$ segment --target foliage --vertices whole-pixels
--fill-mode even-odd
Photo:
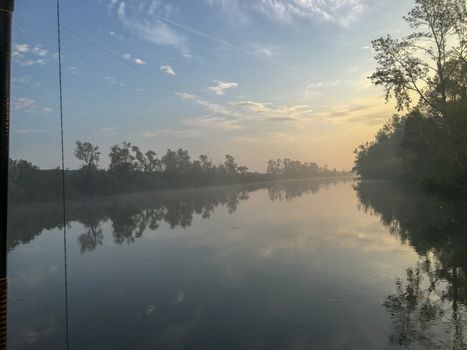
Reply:
[[[99,161],[101,154],[99,150],[99,146],[93,146],[91,143],[87,142],[76,141],[76,147],[74,153],[75,157],[85,163],[84,167],[90,169],[96,169]]]
[[[86,163],[80,170],[66,170],[66,194],[67,198],[144,191],[156,191],[160,190],[269,181],[278,178],[289,178],[323,176],[337,174],[320,167],[314,163],[301,163],[297,161],[285,160],[279,162],[283,168],[279,174],[250,172],[246,166],[239,165],[232,155],[227,154],[223,163],[217,165],[206,155],[201,155],[196,159],[192,159],[188,151],[184,149],[173,150],[169,149],[158,159],[156,152],[149,150],[144,152],[139,147],[128,142],[111,146],[109,157],[110,161],[108,169],[96,169],[100,156],[99,147],[86,142],[77,141],[76,157]],[[61,169],[43,170],[24,160],[10,160],[10,197],[12,201],[29,201],[56,200],[61,198]],[[89,237],[94,237],[97,245],[99,241],[99,232],[90,227]]]
[[[447,117],[448,87],[448,82],[452,82],[458,65],[465,61],[467,48],[466,44],[467,20],[467,13],[465,0],[416,0],[414,7],[404,19],[414,31],[401,39],[394,39],[390,36],[377,39],[372,42],[376,54],[375,59],[378,65],[375,73],[370,77],[375,85],[382,85],[386,92],[386,101],[394,95],[398,111],[408,107],[412,104],[412,94],[420,98],[422,103],[443,117],[443,121],[449,128],[449,122]]]
[[[287,159],[280,159],[272,160],[274,159],[269,160],[267,164],[267,173],[275,178],[298,178],[315,177],[328,174],[336,171],[337,170],[329,171],[326,166],[322,168],[317,164],[313,162],[311,163],[301,163],[300,161]]]
[[[386,93],[386,101],[394,96],[398,111],[407,109],[408,113],[401,117],[395,116],[378,132],[374,140],[358,146],[355,152],[356,157],[354,170],[363,178],[399,177],[414,180],[446,192],[451,187],[467,191],[467,60],[467,12],[465,0],[416,0],[413,8],[405,18],[414,32],[400,39],[394,39],[389,36],[372,41],[376,54],[377,69],[370,78],[375,85],[381,85]],[[418,105],[411,107],[414,97],[418,98]]]

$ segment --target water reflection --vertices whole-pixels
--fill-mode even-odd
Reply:
[[[467,283],[467,207],[465,203],[453,202],[432,197],[401,185],[384,182],[362,182],[355,186],[363,210],[369,214],[378,216],[383,224],[389,228],[390,232],[412,246],[420,256],[420,261],[414,266],[407,267],[406,274],[397,279],[394,293],[388,296],[383,304],[392,321],[392,332],[389,337],[390,344],[407,347],[413,344],[419,344],[428,349],[467,349],[467,342],[465,334],[467,325],[466,321]]]
[[[136,239],[141,237],[146,229],[157,230],[162,222],[167,223],[172,229],[177,227],[186,228],[190,226],[196,214],[207,220],[214,212],[215,208],[219,206],[226,207],[229,213],[235,212],[242,201],[249,200],[249,194],[261,189],[267,189],[269,197],[272,201],[288,201],[309,193],[315,194],[322,188],[326,188],[339,182],[352,181],[345,179],[328,179],[313,181],[291,181],[259,184],[244,186],[235,186],[187,191],[178,191],[150,194],[134,194],[117,197],[95,198],[68,203],[67,208],[68,223],[77,222],[83,224],[84,230],[77,240],[82,253],[93,251],[103,244],[104,238],[102,225],[107,222],[111,223],[113,242],[119,245],[134,243]],[[35,203],[33,204],[12,206],[10,212],[9,247],[10,251],[20,244],[26,244],[46,230],[62,227],[61,203]]]

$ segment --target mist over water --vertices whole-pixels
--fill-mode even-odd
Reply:
[[[68,285],[70,345],[78,349],[382,349],[402,346],[412,349],[464,347],[465,281],[465,219],[459,206],[447,206],[428,196],[406,190],[387,181],[354,183],[351,179],[327,181],[311,180],[129,195],[69,202],[68,243]],[[9,312],[10,346],[15,349],[59,349],[64,341],[63,247],[59,205],[51,202],[12,206],[9,248]]]

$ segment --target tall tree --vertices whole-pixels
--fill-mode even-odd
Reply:
[[[131,153],[132,150],[131,143],[127,142],[123,142],[121,146],[117,144],[112,146],[109,154],[110,160],[110,170],[127,171],[134,170],[134,163],[135,157]]]
[[[161,159],[164,169],[165,172],[172,175],[177,173],[177,154],[176,152],[169,149],[168,149],[166,153]]]
[[[237,168],[238,166],[236,162],[234,157],[228,154],[225,156],[225,160],[224,165],[228,173],[232,175],[237,173]]]
[[[204,172],[208,172],[212,170],[213,164],[211,159],[209,159],[207,155],[200,155],[199,158],[201,169]]]
[[[137,170],[146,172],[147,170],[147,162],[146,158],[138,146],[134,145],[133,147],[132,145],[132,151],[133,151],[135,155],[134,156],[135,161],[134,168]]]
[[[100,159],[101,154],[99,150],[99,146],[95,146],[88,142],[82,142],[78,140],[76,143],[76,147],[74,153],[75,157],[85,163],[84,167],[89,169],[93,168],[97,168],[97,165]]]
[[[389,34],[386,38],[382,37],[372,42],[376,54],[375,58],[378,65],[376,71],[370,78],[375,85],[382,85],[385,89],[387,101],[394,96],[396,100],[398,110],[408,109],[412,103],[412,96],[417,96],[421,103],[440,116],[447,131],[451,133],[452,129],[447,110],[448,100],[448,86],[459,65],[466,60],[467,48],[467,13],[465,0],[416,0],[413,8],[404,19],[414,31],[401,39],[393,39]]]
[[[145,153],[146,161],[146,167],[145,171],[153,172],[162,170],[162,164],[160,160],[156,157],[157,155],[154,151],[150,150],[149,150]]]

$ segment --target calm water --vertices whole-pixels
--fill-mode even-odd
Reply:
[[[71,349],[385,349],[400,347],[414,349],[465,349],[467,333],[466,314],[467,207],[454,203],[446,203],[387,182],[358,183],[348,180],[333,182],[305,181],[155,194],[142,194],[69,203],[69,219],[67,239],[69,344]],[[9,344],[11,349],[65,349],[64,249],[59,204],[43,204],[13,206],[10,213],[9,270]]]

